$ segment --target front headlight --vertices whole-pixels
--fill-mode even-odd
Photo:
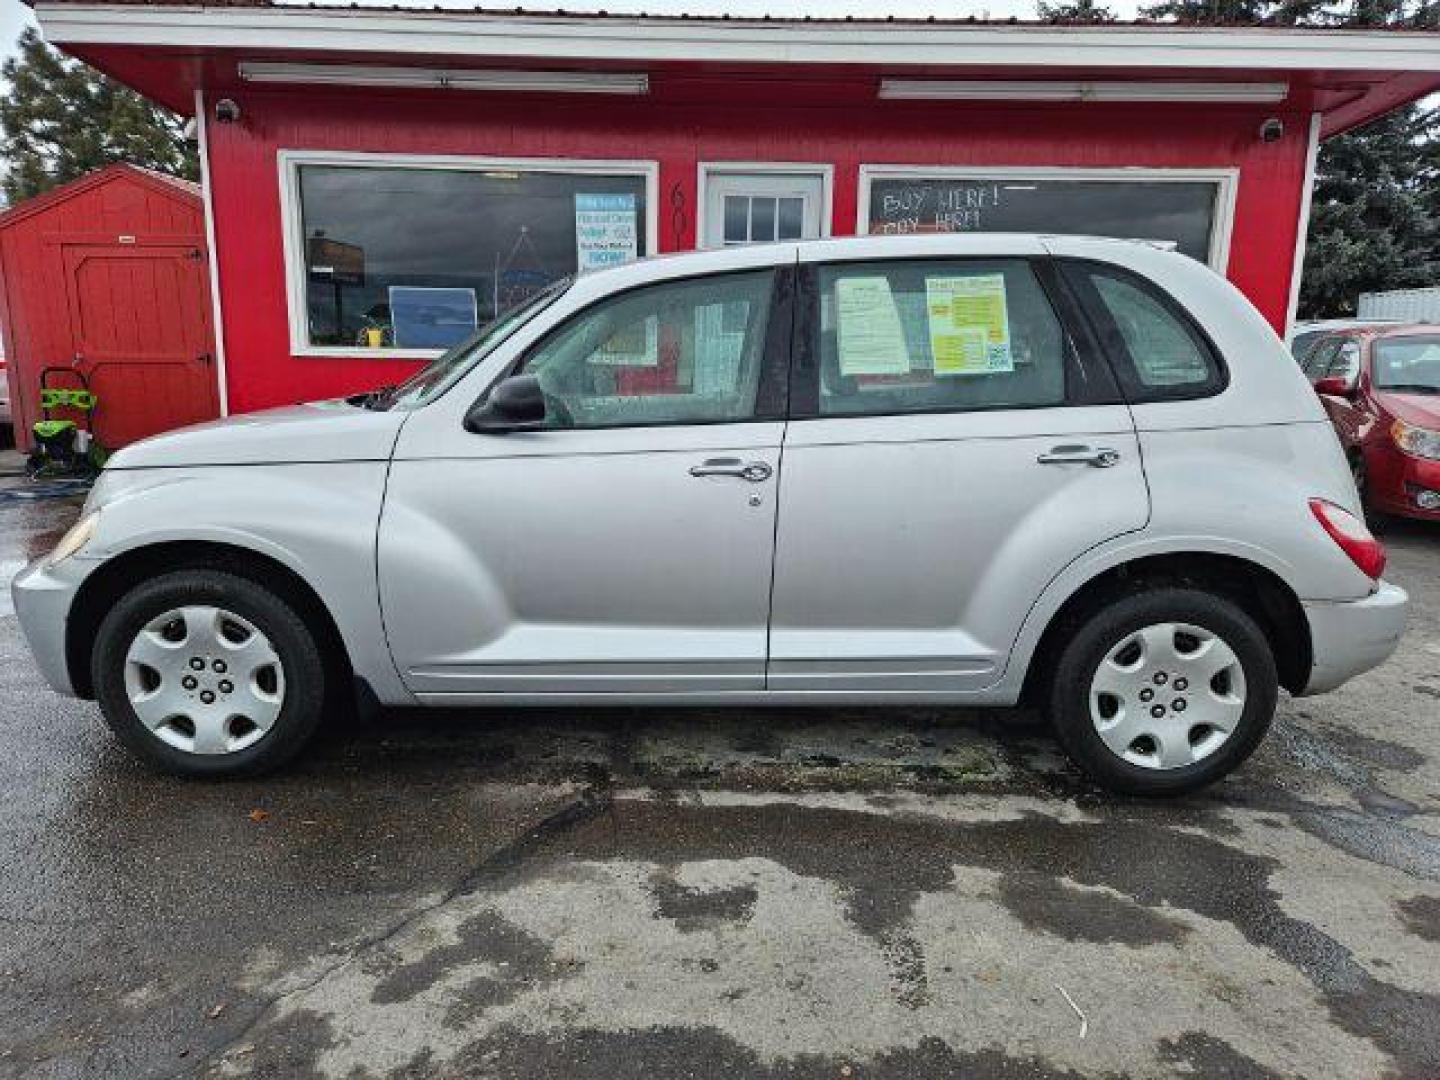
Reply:
[[[69,530],[65,534],[47,558],[48,565],[54,566],[72,557],[82,550],[92,539],[98,525],[100,511],[92,511],[86,515]]]
[[[1402,420],[1396,420],[1391,427],[1391,436],[1396,446],[1403,451],[1415,456],[1430,459],[1440,459],[1440,432],[1414,426],[1406,423]]]

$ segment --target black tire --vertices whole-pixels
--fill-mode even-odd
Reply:
[[[1071,759],[1101,786],[1120,795],[1171,796],[1188,793],[1218,781],[1245,761],[1263,738],[1272,720],[1278,697],[1278,675],[1269,640],[1254,620],[1234,602],[1212,593],[1190,588],[1163,586],[1124,595],[1076,621],[1058,657],[1050,687],[1050,711],[1057,738]],[[1164,622],[1188,623],[1217,635],[1233,651],[1245,676],[1246,696],[1240,720],[1227,740],[1206,757],[1189,765],[1167,770],[1149,768],[1125,760],[1105,744],[1091,718],[1089,697],[1092,683],[1101,662],[1125,638],[1148,626]]]
[[[1387,515],[1372,508],[1368,491],[1368,471],[1363,451],[1357,448],[1350,455],[1349,462],[1353,481],[1357,490],[1366,525],[1375,535],[1383,532],[1387,524]]]
[[[176,776],[211,778],[253,776],[276,769],[294,758],[312,738],[324,715],[327,692],[325,659],[314,634],[287,599],[253,580],[220,570],[197,569],[172,572],[136,586],[115,604],[100,625],[92,658],[92,680],[104,719],[125,746],[148,763]],[[189,605],[220,606],[248,621],[268,638],[284,669],[285,691],[280,712],[269,732],[252,745],[228,754],[202,755],[175,748],[151,733],[139,719],[126,692],[125,667],[128,648],[146,624],[169,611]]]

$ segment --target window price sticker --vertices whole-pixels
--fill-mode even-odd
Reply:
[[[1000,273],[968,276],[926,277],[929,332],[936,376],[1001,373],[1014,371],[1004,276]]]

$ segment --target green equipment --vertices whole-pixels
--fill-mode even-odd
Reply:
[[[83,372],[73,368],[52,366],[42,370],[40,377],[40,405],[42,418],[33,425],[34,445],[28,463],[30,477],[34,479],[64,476],[77,477],[93,476],[104,463],[104,451],[93,439],[93,417],[99,402]],[[56,415],[67,411],[71,416]]]

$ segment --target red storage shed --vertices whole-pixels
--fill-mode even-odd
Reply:
[[[1124,23],[1089,25],[960,19],[751,19],[586,13],[281,4],[265,0],[32,0],[49,41],[197,122],[213,246],[222,408],[236,412],[365,390],[396,381],[549,281],[618,259],[711,246],[859,233],[973,230],[1088,233],[1167,242],[1230,278],[1280,332],[1293,319],[1318,142],[1440,89],[1440,34],[1422,31]]]
[[[203,204],[198,185],[133,166],[117,163],[0,213],[0,330],[6,356],[17,445],[28,448],[37,411],[41,371],[48,367],[71,367],[83,373],[101,402],[94,417],[97,440],[112,449],[167,429],[216,417],[218,408]]]

